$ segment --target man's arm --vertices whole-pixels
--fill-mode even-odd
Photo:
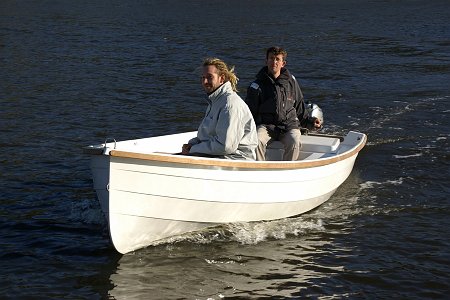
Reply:
[[[214,155],[225,155],[235,153],[238,147],[244,131],[244,128],[240,122],[241,114],[238,107],[234,105],[226,105],[221,111],[218,117],[218,120],[215,129],[215,135],[210,137],[208,140],[191,146],[190,151],[192,153],[202,153]]]
[[[296,110],[297,116],[300,122],[301,127],[306,127],[307,117],[307,115],[304,102],[304,97],[299,85],[295,77],[293,76],[292,75],[294,92],[295,97],[295,101],[294,106]]]
[[[294,81],[294,88],[296,96],[296,101],[295,106],[297,113],[298,118],[300,122],[300,126],[303,128],[307,128],[311,130],[317,130],[321,128],[323,124],[322,125],[323,120],[316,118],[310,118],[308,114],[308,111],[304,102],[304,98],[302,92],[298,83],[294,76],[292,76],[292,77]]]

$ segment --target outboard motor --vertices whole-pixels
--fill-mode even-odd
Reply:
[[[322,109],[316,104],[309,102],[307,102],[305,106],[306,113],[308,118],[307,123],[307,128],[310,130],[320,130],[323,126],[323,122],[324,122]],[[314,127],[314,123],[316,119],[320,120],[322,125],[319,129]]]

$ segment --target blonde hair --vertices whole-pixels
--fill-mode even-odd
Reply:
[[[218,58],[206,58],[203,62],[203,67],[211,65],[215,66],[217,68],[219,76],[224,76],[225,80],[225,82],[229,81],[231,84],[233,91],[237,92],[237,83],[239,79],[238,78],[234,72],[234,66],[231,66],[231,68],[228,68],[227,64],[222,60]]]

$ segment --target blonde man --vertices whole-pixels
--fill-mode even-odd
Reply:
[[[256,160],[256,148],[258,144],[258,140],[256,130],[256,126],[249,108],[236,92],[238,79],[234,72],[234,68],[228,68],[225,62],[217,58],[209,58],[203,61],[201,83],[207,95],[206,99],[208,104],[205,116],[198,129],[197,136],[182,146],[182,154],[211,157],[217,157],[229,159],[250,160]]]

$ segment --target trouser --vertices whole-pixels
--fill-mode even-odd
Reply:
[[[301,144],[300,139],[301,133],[299,129],[292,129],[285,132],[277,132],[270,130],[264,125],[259,125],[257,128],[258,142],[258,146],[256,150],[257,161],[265,161],[265,157],[267,145],[274,141],[279,140],[284,146],[284,151],[283,160],[288,161],[298,160]]]

